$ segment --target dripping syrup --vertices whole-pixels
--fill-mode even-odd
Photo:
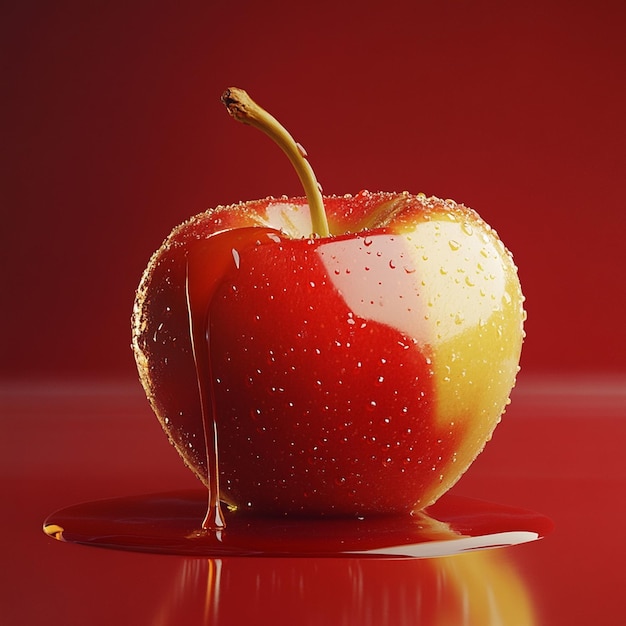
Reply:
[[[212,300],[227,270],[234,265],[238,270],[241,251],[249,247],[272,241],[276,242],[279,232],[274,229],[255,227],[248,227],[218,233],[205,240],[200,240],[191,245],[187,254],[186,273],[186,295],[190,332],[200,403],[206,451],[208,499],[207,510],[201,527],[206,531],[220,533],[226,527],[226,523],[220,499],[218,431],[217,427],[213,371],[211,359],[210,314]]]

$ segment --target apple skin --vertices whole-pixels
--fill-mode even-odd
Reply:
[[[276,238],[241,249],[221,273],[210,307],[210,353],[222,499],[242,510],[260,514],[357,515],[406,513],[430,505],[454,484],[481,451],[503,414],[518,371],[525,315],[520,285],[513,259],[496,234],[473,210],[448,200],[405,193],[363,193],[352,196],[323,198],[330,228],[333,237],[310,238],[310,212],[305,198],[267,199],[212,209],[178,226],[151,259],[138,288],[133,315],[133,347],[142,384],[165,431],[190,469],[207,485],[207,457],[185,288],[187,255],[200,242],[244,228],[274,229]],[[206,275],[213,271],[209,254]]]

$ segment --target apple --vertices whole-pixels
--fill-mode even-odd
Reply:
[[[454,484],[482,450],[504,412],[518,372],[525,314],[516,265],[497,235],[473,210],[455,202],[419,194],[362,191],[354,195],[323,196],[303,150],[277,121],[239,89],[228,89],[222,98],[232,116],[265,131],[288,155],[303,183],[306,195],[298,198],[269,198],[210,209],[175,228],[151,259],[138,287],[132,321],[132,342],[140,378],[161,425],[187,465],[208,488],[210,497],[205,528],[224,527],[220,503],[257,515],[362,516],[377,514],[406,514],[430,505]]]

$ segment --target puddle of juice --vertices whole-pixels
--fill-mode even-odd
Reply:
[[[45,521],[44,530],[48,535],[62,541],[120,550],[205,557],[238,556],[340,557],[345,556],[410,558],[440,557],[473,550],[501,547],[532,541],[545,536],[552,528],[549,518],[530,511],[448,494],[424,511],[410,515],[361,518],[280,518],[252,516],[224,509],[225,525],[224,529],[207,529],[202,526],[206,511],[206,490],[161,493],[118,498],[78,504],[56,512]]]

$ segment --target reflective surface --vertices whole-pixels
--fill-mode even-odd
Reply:
[[[623,496],[626,479],[622,451],[626,428],[625,384],[623,380],[532,381],[526,377],[515,392],[510,409],[483,454],[454,489],[452,493],[538,511],[553,519],[556,529],[543,540],[509,548],[420,560],[341,558],[196,558],[143,554],[91,548],[53,541],[42,532],[42,523],[52,511],[84,501],[198,487],[164,438],[137,385],[5,385],[0,406],[3,431],[0,481],[5,505],[2,517],[3,584],[0,588],[0,612],[6,624],[259,624],[549,624],[619,624],[623,621],[622,567],[626,546],[621,527],[626,511]]]

